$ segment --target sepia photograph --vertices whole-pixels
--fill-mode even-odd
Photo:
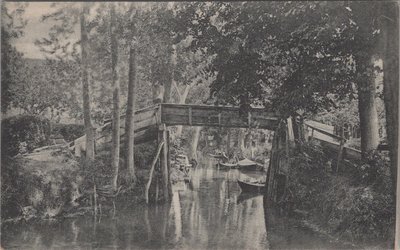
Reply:
[[[1,234],[0,249],[182,249],[186,250],[231,249],[400,249],[400,172],[398,167],[399,111],[399,1],[284,1],[90,2],[1,2]]]

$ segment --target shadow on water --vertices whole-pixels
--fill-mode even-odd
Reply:
[[[316,233],[310,229],[305,227],[299,220],[285,216],[281,210],[268,204],[265,196],[264,199],[265,224],[268,231],[267,238],[270,249],[355,249],[354,246],[339,242],[328,237]]]
[[[218,170],[211,164],[206,167],[199,167],[193,170],[192,179],[189,184],[181,183],[175,186],[171,203],[147,206],[143,204],[127,207],[122,204],[117,204],[116,216],[103,216],[95,220],[90,216],[58,221],[49,221],[30,223],[22,223],[3,225],[1,238],[3,247],[22,249],[47,249],[51,248],[78,249],[90,249],[94,248],[107,249],[212,249],[264,249],[275,248],[279,249],[300,248],[337,248],[324,239],[319,239],[312,233],[289,222],[285,222],[277,212],[264,206],[263,195],[250,195],[242,194],[236,181],[239,176],[239,170]]]

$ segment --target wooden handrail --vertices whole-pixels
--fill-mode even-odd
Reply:
[[[321,129],[313,126],[306,123],[304,123],[307,127],[311,128],[311,129],[321,133],[322,134],[329,136],[339,141],[347,141],[346,139],[342,137],[335,134],[333,134],[331,133]]]
[[[134,111],[134,115],[135,115],[152,110],[158,109],[160,105],[153,105],[151,106],[150,106],[140,109]],[[103,120],[103,125],[107,125],[105,124],[112,122],[112,118],[108,118],[108,119]],[[120,117],[123,118],[127,115],[124,113],[125,114],[121,114]]]
[[[159,145],[157,149],[157,152],[155,157],[154,158],[151,166],[149,179],[146,185],[145,194],[146,202],[148,205],[149,201],[149,190],[152,180],[154,170],[156,162],[159,157],[161,150],[165,142],[163,140]]]

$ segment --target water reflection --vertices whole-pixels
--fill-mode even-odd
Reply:
[[[160,249],[254,249],[281,248],[302,248],[296,242],[298,233],[296,228],[285,227],[278,219],[279,215],[274,214],[268,215],[268,221],[264,217],[264,204],[262,195],[242,195],[236,181],[239,176],[239,170],[218,170],[211,165],[207,167],[198,167],[192,175],[191,183],[187,185],[181,183],[175,186],[171,203],[166,205],[139,205],[125,209],[120,203],[115,217],[100,217],[95,222],[92,216],[60,221],[37,223],[9,225],[2,225],[2,244],[6,249],[14,247],[20,249],[46,249],[53,248],[76,249],[90,249],[94,248],[111,249],[141,249],[145,248]],[[268,228],[268,236],[265,226],[267,222]]]

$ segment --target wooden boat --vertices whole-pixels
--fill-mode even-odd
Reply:
[[[228,159],[226,155],[223,153],[219,153],[217,154],[210,154],[208,155],[214,158],[217,159],[221,160],[219,159]]]
[[[237,165],[240,170],[255,171],[262,169],[262,166],[261,166],[257,163],[246,158],[237,163]]]
[[[265,183],[257,182],[251,182],[247,181],[237,180],[238,183],[243,193],[244,192],[251,192],[255,193],[257,192],[259,193],[265,191]]]
[[[235,163],[228,163],[221,162],[217,163],[217,164],[220,169],[232,169],[237,167],[237,164]]]

